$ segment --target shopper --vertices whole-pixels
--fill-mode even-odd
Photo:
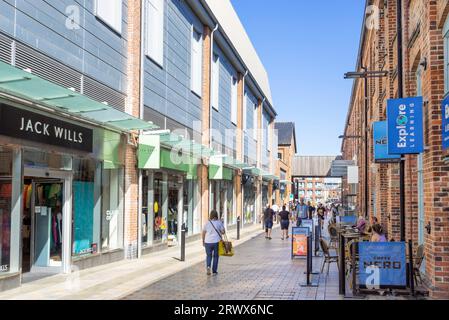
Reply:
[[[308,217],[308,213],[309,207],[304,203],[304,199],[301,199],[301,201],[296,211],[296,226],[299,227],[300,227],[302,223],[302,219],[306,219]]]
[[[373,232],[371,238],[371,242],[387,242],[387,239],[383,230],[383,227],[379,224],[375,224],[374,226],[373,224],[372,230]]]
[[[205,247],[207,257],[206,262],[207,271],[207,275],[211,275],[211,264],[212,266],[212,271],[213,275],[217,275],[218,271],[218,266],[219,254],[218,249],[222,234],[225,234],[225,229],[223,223],[219,219],[217,211],[213,210],[210,214],[210,220],[204,225],[202,235],[203,246]],[[213,259],[213,264],[211,263]]]
[[[359,218],[356,226],[355,227],[360,233],[364,233],[366,228],[366,221],[364,217],[363,216],[359,216]]]
[[[325,212],[325,208],[320,202],[317,209],[318,221],[318,223],[322,230],[324,228]]]
[[[291,216],[290,212],[286,210],[286,207],[285,204],[282,208],[282,210],[279,214],[279,219],[281,224],[282,236],[281,240],[287,239],[289,238],[288,233],[289,228],[289,224]]]
[[[308,207],[308,219],[312,219],[314,214],[316,210],[316,209],[312,204],[309,200],[307,205]]]
[[[273,224],[273,221],[274,211],[271,209],[269,204],[267,204],[267,206],[264,212],[263,217],[264,222],[265,226],[265,231],[266,235],[265,238],[270,240],[272,239],[271,236]]]

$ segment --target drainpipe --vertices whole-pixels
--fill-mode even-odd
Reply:
[[[139,98],[140,107],[139,118],[144,120],[144,101],[143,97],[144,93],[144,74],[145,42],[144,26],[145,10],[145,1],[141,1],[141,21],[140,25],[141,31],[140,40],[140,89]],[[141,258],[142,252],[142,217],[143,205],[142,201],[143,187],[143,177],[142,170],[138,169],[138,213],[137,250],[137,258]],[[139,130],[139,135],[143,135],[143,130]]]
[[[210,56],[210,77],[209,81],[210,85],[210,92],[212,93],[213,88],[212,85],[212,71],[214,59],[214,33],[218,30],[219,26],[218,22],[213,30],[212,29],[211,36],[211,46],[210,51],[211,49]],[[212,147],[212,124],[213,116],[212,99],[212,94],[210,94],[209,105],[210,110],[209,121],[209,147]]]

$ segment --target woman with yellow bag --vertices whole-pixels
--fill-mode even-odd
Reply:
[[[203,229],[202,236],[203,245],[205,248],[207,256],[206,262],[207,268],[207,275],[211,275],[211,264],[213,276],[218,274],[219,247],[220,240],[222,242],[222,237],[225,233],[225,229],[223,223],[219,219],[217,211],[213,210],[210,215],[209,221],[205,224]],[[213,259],[213,264],[211,263]]]

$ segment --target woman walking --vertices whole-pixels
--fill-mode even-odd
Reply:
[[[289,238],[288,233],[289,228],[289,224],[291,216],[289,212],[289,211],[286,210],[286,206],[284,205],[282,208],[282,210],[279,214],[281,226],[282,234],[282,240],[287,239]]]
[[[203,229],[202,236],[203,245],[205,248],[207,256],[206,262],[207,270],[207,275],[218,275],[218,266],[219,254],[218,249],[222,234],[225,234],[225,229],[223,223],[219,219],[217,211],[213,210],[210,214],[210,220],[205,224]],[[212,265],[212,270],[210,269]]]

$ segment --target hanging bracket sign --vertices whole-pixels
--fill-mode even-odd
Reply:
[[[418,154],[424,152],[423,135],[423,97],[409,97],[411,98],[397,99],[390,99],[387,103],[387,120],[388,124],[387,128],[388,144],[388,155]]]
[[[442,105],[442,145],[444,150],[445,150],[449,149],[449,97],[447,97],[443,100]]]

